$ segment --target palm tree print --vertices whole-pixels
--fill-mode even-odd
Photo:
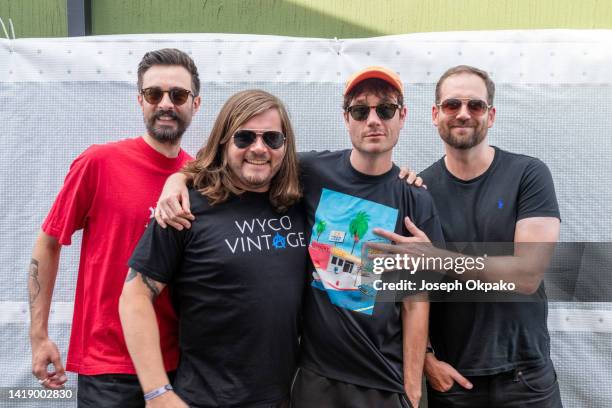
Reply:
[[[350,222],[349,227],[349,232],[352,236],[354,241],[352,249],[350,254],[353,254],[355,246],[359,241],[365,235],[368,230],[368,223],[371,217],[364,211],[359,211],[355,216]]]
[[[321,235],[326,229],[327,224],[325,220],[319,220],[316,224],[315,228],[317,235],[317,241],[319,241]]]

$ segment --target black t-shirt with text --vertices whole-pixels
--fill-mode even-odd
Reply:
[[[442,231],[432,199],[427,190],[410,186],[398,178],[399,169],[396,165],[387,173],[377,176],[364,175],[350,165],[350,150],[333,152],[307,153],[299,155],[307,219],[307,236],[311,261],[303,308],[304,322],[301,365],[321,376],[361,386],[404,394],[401,306],[401,302],[381,301],[381,292],[374,291],[372,281],[379,278],[368,268],[367,257],[362,256],[363,243],[382,241],[372,231],[376,226],[405,235],[409,235],[404,226],[404,217],[409,216],[416,225],[428,234],[432,241],[443,242]]]
[[[190,189],[191,210],[195,217],[191,229],[179,231],[172,228],[163,229],[153,220],[145,232],[129,262],[131,268],[157,281],[168,284],[179,316],[179,337],[181,356],[174,386],[177,394],[192,406],[203,407],[224,406],[257,407],[287,398],[297,361],[299,318],[307,260],[303,207],[296,205],[284,213],[276,213],[269,203],[268,193],[247,192],[239,196],[231,196],[227,202],[211,206],[199,192]]]
[[[462,242],[488,243],[495,242],[514,242],[515,225],[519,220],[532,217],[559,217],[559,210],[551,174],[546,165],[539,160],[528,156],[510,153],[495,147],[494,160],[485,173],[471,180],[463,181],[453,176],[446,168],[443,157],[420,174],[434,199],[447,243]],[[539,298],[540,302],[493,302],[483,303],[435,302],[431,304],[430,317],[430,338],[438,359],[450,364],[465,375],[489,375],[525,366],[535,366],[546,363],[549,358],[550,343],[547,325],[547,306],[543,283],[533,296]]]

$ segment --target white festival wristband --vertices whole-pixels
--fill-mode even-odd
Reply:
[[[166,384],[166,385],[151,391],[145,394],[144,395],[144,399],[145,401],[149,401],[162,395],[168,392],[173,390],[173,388],[170,384]]]

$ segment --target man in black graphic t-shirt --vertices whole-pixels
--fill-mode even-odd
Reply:
[[[293,408],[330,407],[362,407],[395,408],[417,406],[421,396],[422,368],[426,345],[429,304],[421,298],[408,298],[394,302],[380,299],[372,285],[373,275],[364,264],[362,249],[364,243],[382,241],[377,228],[395,231],[384,236],[394,241],[427,239],[425,233],[435,242],[443,242],[440,223],[428,191],[408,185],[398,177],[399,168],[392,163],[392,153],[405,119],[406,109],[403,105],[403,86],[397,74],[383,67],[370,67],[356,73],[347,82],[344,97],[344,118],[354,149],[335,152],[308,153],[300,155],[300,166],[307,220],[307,242],[311,261],[304,301],[301,367],[294,384],[291,400]],[[173,176],[164,188],[156,216],[158,221],[179,228],[190,226],[189,197],[183,194],[182,176]],[[418,236],[406,238],[416,231]]]
[[[514,251],[505,256],[489,257],[477,279],[493,282],[503,279],[517,282],[517,292],[532,297],[528,302],[432,302],[430,318],[430,342],[425,363],[425,371],[428,382],[428,400],[430,408],[445,407],[495,408],[512,407],[556,408],[562,406],[555,372],[550,359],[550,342],[547,327],[547,307],[542,278],[551,255],[550,246],[535,243],[555,243],[559,237],[560,218],[552,177],[546,165],[537,159],[504,151],[488,144],[486,136],[495,119],[494,85],[486,72],[469,66],[457,66],[444,73],[436,86],[436,102],[433,108],[433,121],[444,143],[446,155],[421,173],[437,206],[446,242],[469,243],[514,242]],[[461,279],[474,277],[466,272]]]
[[[234,95],[224,105],[214,125],[206,145],[183,171],[187,178],[192,212],[196,217],[190,230],[164,229],[152,221],[129,261],[130,270],[120,299],[120,312],[125,338],[149,407],[239,407],[266,408],[287,407],[290,387],[297,363],[299,314],[306,264],[306,240],[304,234],[303,210],[296,204],[300,197],[294,135],[285,108],[277,98],[263,91],[249,90]],[[163,369],[156,324],[151,302],[166,284],[170,286],[179,318],[181,358],[172,387]]]
[[[347,82],[344,95],[344,118],[353,146],[351,150],[302,154],[300,158],[311,266],[304,301],[304,326],[300,369],[292,391],[292,404],[295,408],[324,407],[417,407],[421,394],[421,372],[427,326],[428,303],[410,297],[396,302],[382,301],[371,287],[372,274],[363,263],[361,248],[364,243],[382,241],[375,228],[382,228],[398,233],[387,237],[397,240],[419,228],[434,241],[442,242],[442,233],[436,211],[428,192],[408,185],[398,178],[399,169],[392,162],[391,156],[406,115],[401,81],[395,73],[382,67],[370,67],[353,75]]]

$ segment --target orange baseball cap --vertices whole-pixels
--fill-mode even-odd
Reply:
[[[351,91],[357,84],[367,79],[375,78],[383,80],[389,83],[403,95],[403,85],[399,75],[393,71],[384,67],[378,66],[372,66],[363,69],[350,76],[346,83],[343,95],[345,95]]]

